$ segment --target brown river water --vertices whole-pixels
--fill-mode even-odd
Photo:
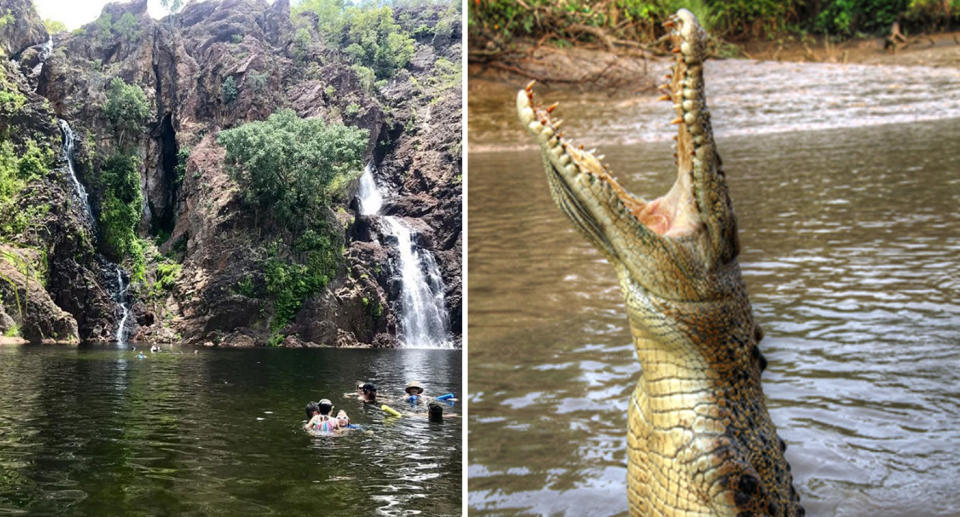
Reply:
[[[760,347],[770,363],[762,379],[772,417],[788,447],[787,454],[807,515],[960,515],[960,130],[960,70],[948,69],[720,61],[707,64],[708,103],[738,218],[742,248],[740,260],[756,317],[767,333]],[[551,200],[536,148],[517,122],[512,105],[517,86],[470,85],[469,116],[469,505],[472,514],[536,514],[615,515],[627,512],[625,436],[627,401],[639,374],[619,290],[611,267],[574,229]],[[558,100],[568,136],[606,155],[611,168],[627,187],[649,199],[665,192],[674,179],[669,105],[652,101],[656,94],[622,95],[541,91],[549,103]]]

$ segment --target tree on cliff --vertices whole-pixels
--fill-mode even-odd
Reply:
[[[129,85],[121,78],[115,77],[110,83],[107,93],[107,101],[104,107],[104,114],[117,134],[118,142],[118,147],[122,148],[125,134],[128,130],[132,132],[141,129],[148,119],[150,114],[150,106],[143,91],[137,84]]]
[[[302,119],[290,108],[273,113],[264,121],[247,123],[219,134],[217,141],[227,149],[225,159],[230,176],[239,184],[244,201],[253,205],[259,222],[262,211],[272,216],[273,229],[285,238],[274,240],[265,246],[266,257],[262,264],[266,299],[273,301],[274,313],[270,327],[277,331],[293,318],[305,299],[320,291],[335,274],[343,254],[343,232],[330,223],[329,204],[362,169],[362,154],[367,144],[368,130],[327,123],[319,119]]]
[[[259,210],[268,210],[279,226],[298,230],[307,227],[321,216],[320,211],[346,182],[356,176],[362,169],[361,157],[367,143],[368,130],[327,123],[319,119],[302,119],[291,109],[283,109],[269,116],[265,121],[251,122],[220,133],[217,141],[226,148],[226,160],[231,176],[241,185],[243,198]]]
[[[355,65],[371,70],[376,79],[386,79],[391,77],[408,63],[415,51],[413,38],[395,21],[393,10],[387,6],[374,8],[368,7],[345,7],[343,0],[305,0],[291,10],[296,22],[302,23],[309,18],[296,18],[300,13],[309,12],[316,15],[316,28],[329,44],[342,49]]]

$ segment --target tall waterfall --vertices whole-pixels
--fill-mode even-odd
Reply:
[[[116,270],[118,286],[118,290],[116,294],[116,300],[121,310],[122,316],[116,332],[116,339],[119,345],[125,345],[126,330],[125,328],[127,320],[129,316],[129,309],[125,300],[126,293],[128,286],[125,286],[123,279],[122,272],[119,266],[116,266]]]
[[[446,348],[452,346],[448,334],[449,322],[444,297],[444,285],[435,259],[428,250],[418,249],[414,243],[412,231],[402,219],[392,216],[383,216],[384,229],[397,238],[398,242],[400,279],[401,284],[399,341],[406,347]],[[358,195],[360,210],[363,215],[378,215],[384,198],[374,181],[372,164],[368,164],[359,182]]]
[[[64,119],[59,119],[58,123],[62,133],[63,139],[62,152],[74,189],[75,195],[81,202],[84,212],[85,220],[91,231],[96,232],[96,224],[86,189],[77,177],[74,165],[74,148],[75,136],[69,124]],[[117,291],[110,293],[120,310],[121,318],[115,334],[118,344],[125,345],[126,329],[126,323],[129,316],[129,309],[126,302],[127,288],[124,284],[122,272],[118,265],[114,265],[117,277]]]
[[[62,150],[63,156],[67,163],[69,175],[74,186],[74,191],[82,204],[87,223],[93,225],[94,221],[91,207],[86,189],[84,187],[77,177],[74,164],[74,148],[75,138],[72,130],[67,121],[59,118],[59,124],[63,138],[63,143]]]

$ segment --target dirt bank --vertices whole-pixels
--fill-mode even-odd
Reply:
[[[669,66],[670,58],[650,51],[637,49],[622,49],[612,52],[600,47],[579,47],[560,49],[528,42],[518,44],[514,50],[495,56],[485,56],[478,60],[472,53],[469,68],[471,87],[496,82],[520,83],[534,79],[548,86],[585,90],[595,88],[637,91],[652,91],[658,79]],[[930,35],[912,36],[894,52],[885,50],[882,38],[854,40],[836,44],[821,38],[800,39],[791,37],[778,40],[755,40],[735,46],[739,58],[781,61],[855,63],[879,65],[951,67],[960,68],[960,31]]]

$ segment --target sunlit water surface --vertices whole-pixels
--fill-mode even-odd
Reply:
[[[960,190],[960,73],[946,69],[708,62],[708,98],[740,228],[742,266],[756,317],[767,333],[760,346],[770,363],[762,378],[773,420],[789,446],[787,454],[807,515],[957,515],[960,510]],[[469,503],[472,513],[614,515],[626,512],[626,403],[639,374],[613,270],[574,229],[551,201],[537,151],[515,121],[511,88],[482,94],[471,90],[469,180]],[[554,92],[572,138],[597,146],[627,187],[650,198],[664,193],[674,179],[668,107],[648,101]]]
[[[461,419],[449,418],[442,423],[428,423],[422,414],[401,419],[386,418],[381,410],[344,397],[358,379],[376,382],[382,395],[400,394],[407,379],[417,379],[433,395],[460,391],[461,352],[446,350],[199,350],[173,348],[138,359],[137,352],[107,347],[0,346],[0,514],[163,515],[459,515],[461,507]],[[329,398],[365,430],[337,437],[310,438],[302,429],[306,401]],[[459,414],[458,406],[447,413]]]

